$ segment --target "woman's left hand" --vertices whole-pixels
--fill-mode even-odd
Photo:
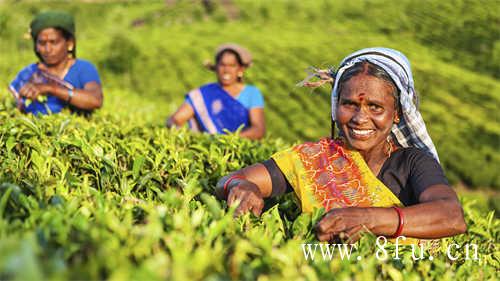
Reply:
[[[346,239],[353,242],[359,240],[361,233],[367,231],[369,228],[368,224],[370,223],[369,216],[369,212],[367,208],[363,208],[349,207],[351,208],[332,209],[320,220],[316,226],[316,236],[321,241],[331,241],[337,238]]]

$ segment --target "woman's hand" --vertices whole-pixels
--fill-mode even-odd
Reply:
[[[232,181],[227,201],[229,207],[239,203],[235,211],[235,216],[241,215],[250,211],[256,216],[260,216],[261,213],[264,206],[264,202],[262,194],[258,187],[253,183],[246,180],[241,180],[237,179]]]
[[[370,230],[370,215],[369,208],[363,208],[349,207],[351,208],[334,209],[330,210],[318,223],[316,226],[316,236],[321,241],[331,241],[338,238],[343,239],[341,240],[348,239],[351,243],[359,240],[361,233]]]
[[[27,83],[19,91],[20,95],[28,99],[35,100],[41,95],[45,95],[53,90],[53,86],[49,84],[43,84]]]

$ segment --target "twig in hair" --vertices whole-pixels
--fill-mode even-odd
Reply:
[[[311,88],[319,87],[327,83],[333,83],[334,79],[334,72],[330,69],[321,69],[310,66],[307,70],[308,76],[304,79],[296,84],[296,86],[303,87],[313,87]],[[317,78],[320,80],[316,81],[309,81],[313,79],[313,78]]]

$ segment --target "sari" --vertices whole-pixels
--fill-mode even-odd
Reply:
[[[186,99],[190,104],[195,112],[195,116],[189,120],[189,125],[192,131],[196,131],[207,132],[211,134],[224,134],[226,130],[233,132],[237,130],[241,125],[244,129],[250,125],[249,118],[249,110],[242,104],[228,93],[217,83],[212,83],[193,90],[187,94]]]
[[[19,92],[23,86],[29,83],[39,84],[48,83],[53,83],[58,85],[67,89],[74,89],[73,85],[68,82],[63,80],[56,76],[45,71],[40,70],[37,64],[32,64],[21,71],[15,79],[11,83],[9,86],[9,90],[15,99],[18,106],[26,112],[37,114],[46,114],[57,113],[67,106],[66,102],[63,101],[56,97],[51,95],[41,96],[36,100],[30,100],[21,96]]]
[[[325,138],[317,142],[303,143],[275,154],[271,157],[277,165],[294,190],[301,203],[302,212],[309,213],[318,208],[324,208],[326,212],[335,208],[358,207],[390,207],[394,206],[403,207],[402,203],[392,191],[374,175],[358,151],[347,149],[342,141]],[[426,241],[409,237],[398,243],[405,245],[422,243]],[[395,239],[388,239],[394,243]]]
[[[347,149],[341,141],[324,138],[318,142],[301,144],[273,155],[272,158],[280,169],[294,190],[300,200],[303,212],[311,212],[316,208],[324,207],[327,212],[333,208],[356,207],[381,207],[404,206],[392,191],[379,180],[371,171],[359,152]]]

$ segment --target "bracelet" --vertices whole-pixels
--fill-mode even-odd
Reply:
[[[234,175],[233,175],[227,180],[226,181],[223,188],[224,194],[227,199],[228,194],[228,190],[227,189],[231,181],[233,181],[235,179],[240,179],[244,180],[246,179],[245,177],[241,175],[236,174]]]
[[[69,104],[74,94],[74,93],[73,89],[68,89],[68,97],[66,101],[66,103],[67,103]]]
[[[390,238],[396,238],[400,236],[403,230],[404,222],[404,215],[402,211],[399,207],[393,206],[392,208],[397,212],[399,220],[399,223],[398,227],[396,231]]]

